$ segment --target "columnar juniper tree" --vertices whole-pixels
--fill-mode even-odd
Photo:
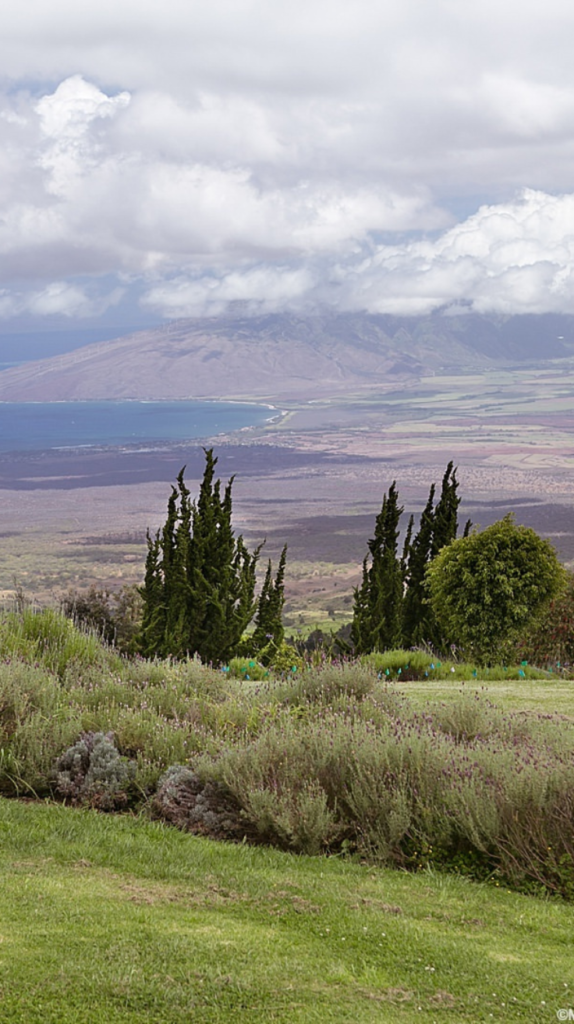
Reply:
[[[351,635],[356,653],[361,654],[400,646],[404,575],[402,561],[398,556],[399,523],[403,508],[398,506],[398,492],[394,481],[388,494],[384,496],[381,510],[376,520],[374,537],[368,542],[371,559],[367,556],[363,563],[363,576],[361,585],[354,593],[354,612]]]
[[[426,571],[432,559],[456,538],[458,526],[458,508],[460,503],[456,473],[451,460],[443,477],[440,497],[435,507],[436,484],[432,484],[426,506],[422,513],[417,534],[413,537],[413,515],[409,519],[402,551],[402,558],[398,556],[399,523],[403,508],[398,506],[398,495],[395,481],[385,497],[376,523],[374,538],[368,542],[370,554],[363,563],[363,579],[360,587],[356,589],[351,637],[357,653],[388,649],[402,645],[409,646],[425,641],[437,644],[440,639],[440,631],[432,608],[427,600]],[[470,521],[466,524],[464,537],[469,533]]]
[[[272,644],[275,649],[279,648],[284,638],[284,629],[282,621],[282,612],[285,600],[284,593],[284,578],[286,565],[287,545],[282,550],[276,575],[273,580],[271,559],[269,560],[265,578],[257,606],[254,631],[251,641],[255,652],[259,651]]]
[[[403,610],[403,638],[407,646],[414,645],[426,639],[428,610],[425,601],[424,581],[426,568],[429,563],[433,540],[435,483],[431,487],[427,503],[421,515],[418,532],[411,543],[405,558],[405,577],[407,582]]]
[[[231,526],[233,477],[228,482],[222,497],[220,481],[213,478],[217,460],[209,448],[205,453],[206,465],[197,503],[190,500],[190,493],[184,482],[184,467],[179,474],[168,503],[166,524],[153,538],[148,534],[148,550],[144,583],[141,589],[144,607],[139,647],[143,656],[180,657],[196,654],[205,662],[218,662],[227,659],[235,650],[243,632],[253,617],[256,606],[254,595],[259,547],[252,555],[248,551],[241,536],[235,537]]]
[[[405,562],[405,581],[406,587],[403,614],[403,643],[409,647],[425,641],[438,644],[441,638],[437,622],[428,600],[426,584],[426,570],[431,561],[442,549],[456,539],[458,530],[458,510],[460,503],[456,470],[450,461],[443,476],[440,497],[435,507],[434,502],[436,486],[432,484],[426,505],[421,516],[418,532],[411,544]],[[464,536],[468,535],[471,524],[470,519],[465,525]]]

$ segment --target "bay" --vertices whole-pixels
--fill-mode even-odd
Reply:
[[[243,403],[188,401],[99,401],[82,402],[25,403],[0,402],[0,451],[11,452],[64,448],[155,444],[204,438],[262,424],[277,416],[277,411],[267,406]]]

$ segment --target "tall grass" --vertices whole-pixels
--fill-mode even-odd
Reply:
[[[64,678],[66,672],[80,673],[85,669],[119,662],[118,656],[103,646],[97,635],[93,632],[78,629],[70,620],[56,610],[48,609],[39,612],[29,607],[25,607],[20,611],[7,612],[0,616],[0,657],[5,659],[20,658],[31,664],[36,663],[55,673],[59,678]]]

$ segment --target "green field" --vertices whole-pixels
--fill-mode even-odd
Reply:
[[[574,1006],[573,907],[425,871],[413,876],[341,860],[296,856],[266,849],[217,844],[141,820],[47,805],[1,800],[0,805],[0,855],[3,884],[0,891],[0,1021],[4,1024],[114,1024],[247,1021],[252,1022],[405,1022],[554,1021],[558,1009]]]

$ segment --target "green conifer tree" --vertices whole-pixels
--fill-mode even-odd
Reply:
[[[449,461],[444,475],[438,502],[434,505],[436,486],[432,484],[426,506],[421,516],[418,532],[410,546],[405,568],[405,592],[403,614],[403,638],[405,645],[410,647],[425,642],[437,644],[441,638],[435,615],[428,600],[426,577],[427,567],[440,550],[456,539],[458,530],[458,510],[461,500],[458,494],[458,482],[453,462]],[[464,537],[468,534],[472,524],[470,520],[466,523]]]
[[[356,653],[360,654],[372,651],[382,651],[400,646],[403,592],[403,572],[402,561],[398,554],[399,523],[403,508],[398,505],[398,492],[394,481],[388,494],[384,496],[381,510],[376,520],[374,537],[368,542],[370,555],[363,561],[363,576],[361,586],[354,591],[354,610],[351,637]]]
[[[229,481],[222,497],[220,481],[214,479],[217,460],[211,448],[205,451],[206,464],[197,502],[192,502],[184,480],[185,466],[179,474],[168,503],[166,523],[153,539],[148,535],[148,551],[144,583],[140,591],[144,606],[139,650],[146,656],[179,657],[196,654],[205,662],[221,662],[233,654],[243,632],[253,617],[256,607],[254,595],[259,547],[252,555],[248,551],[241,536],[235,537],[231,526],[233,477]]]
[[[282,612],[285,600],[284,593],[284,580],[286,565],[287,545],[285,545],[281,554],[276,575],[273,579],[272,563],[269,559],[263,586],[258,602],[255,623],[255,628],[252,639],[253,648],[257,652],[272,644],[275,649],[279,648],[284,638],[284,629],[282,621]]]
[[[456,539],[458,526],[458,510],[461,500],[458,494],[458,482],[453,462],[449,461],[442,482],[441,493],[434,512],[434,519],[431,549],[431,558],[435,557],[442,548]]]
[[[409,647],[414,646],[426,638],[427,628],[428,608],[425,602],[426,593],[424,587],[426,567],[429,563],[432,546],[434,526],[434,507],[435,485],[433,482],[428,499],[421,516],[418,532],[411,544],[405,569],[406,589],[403,610],[403,637],[405,645]]]

